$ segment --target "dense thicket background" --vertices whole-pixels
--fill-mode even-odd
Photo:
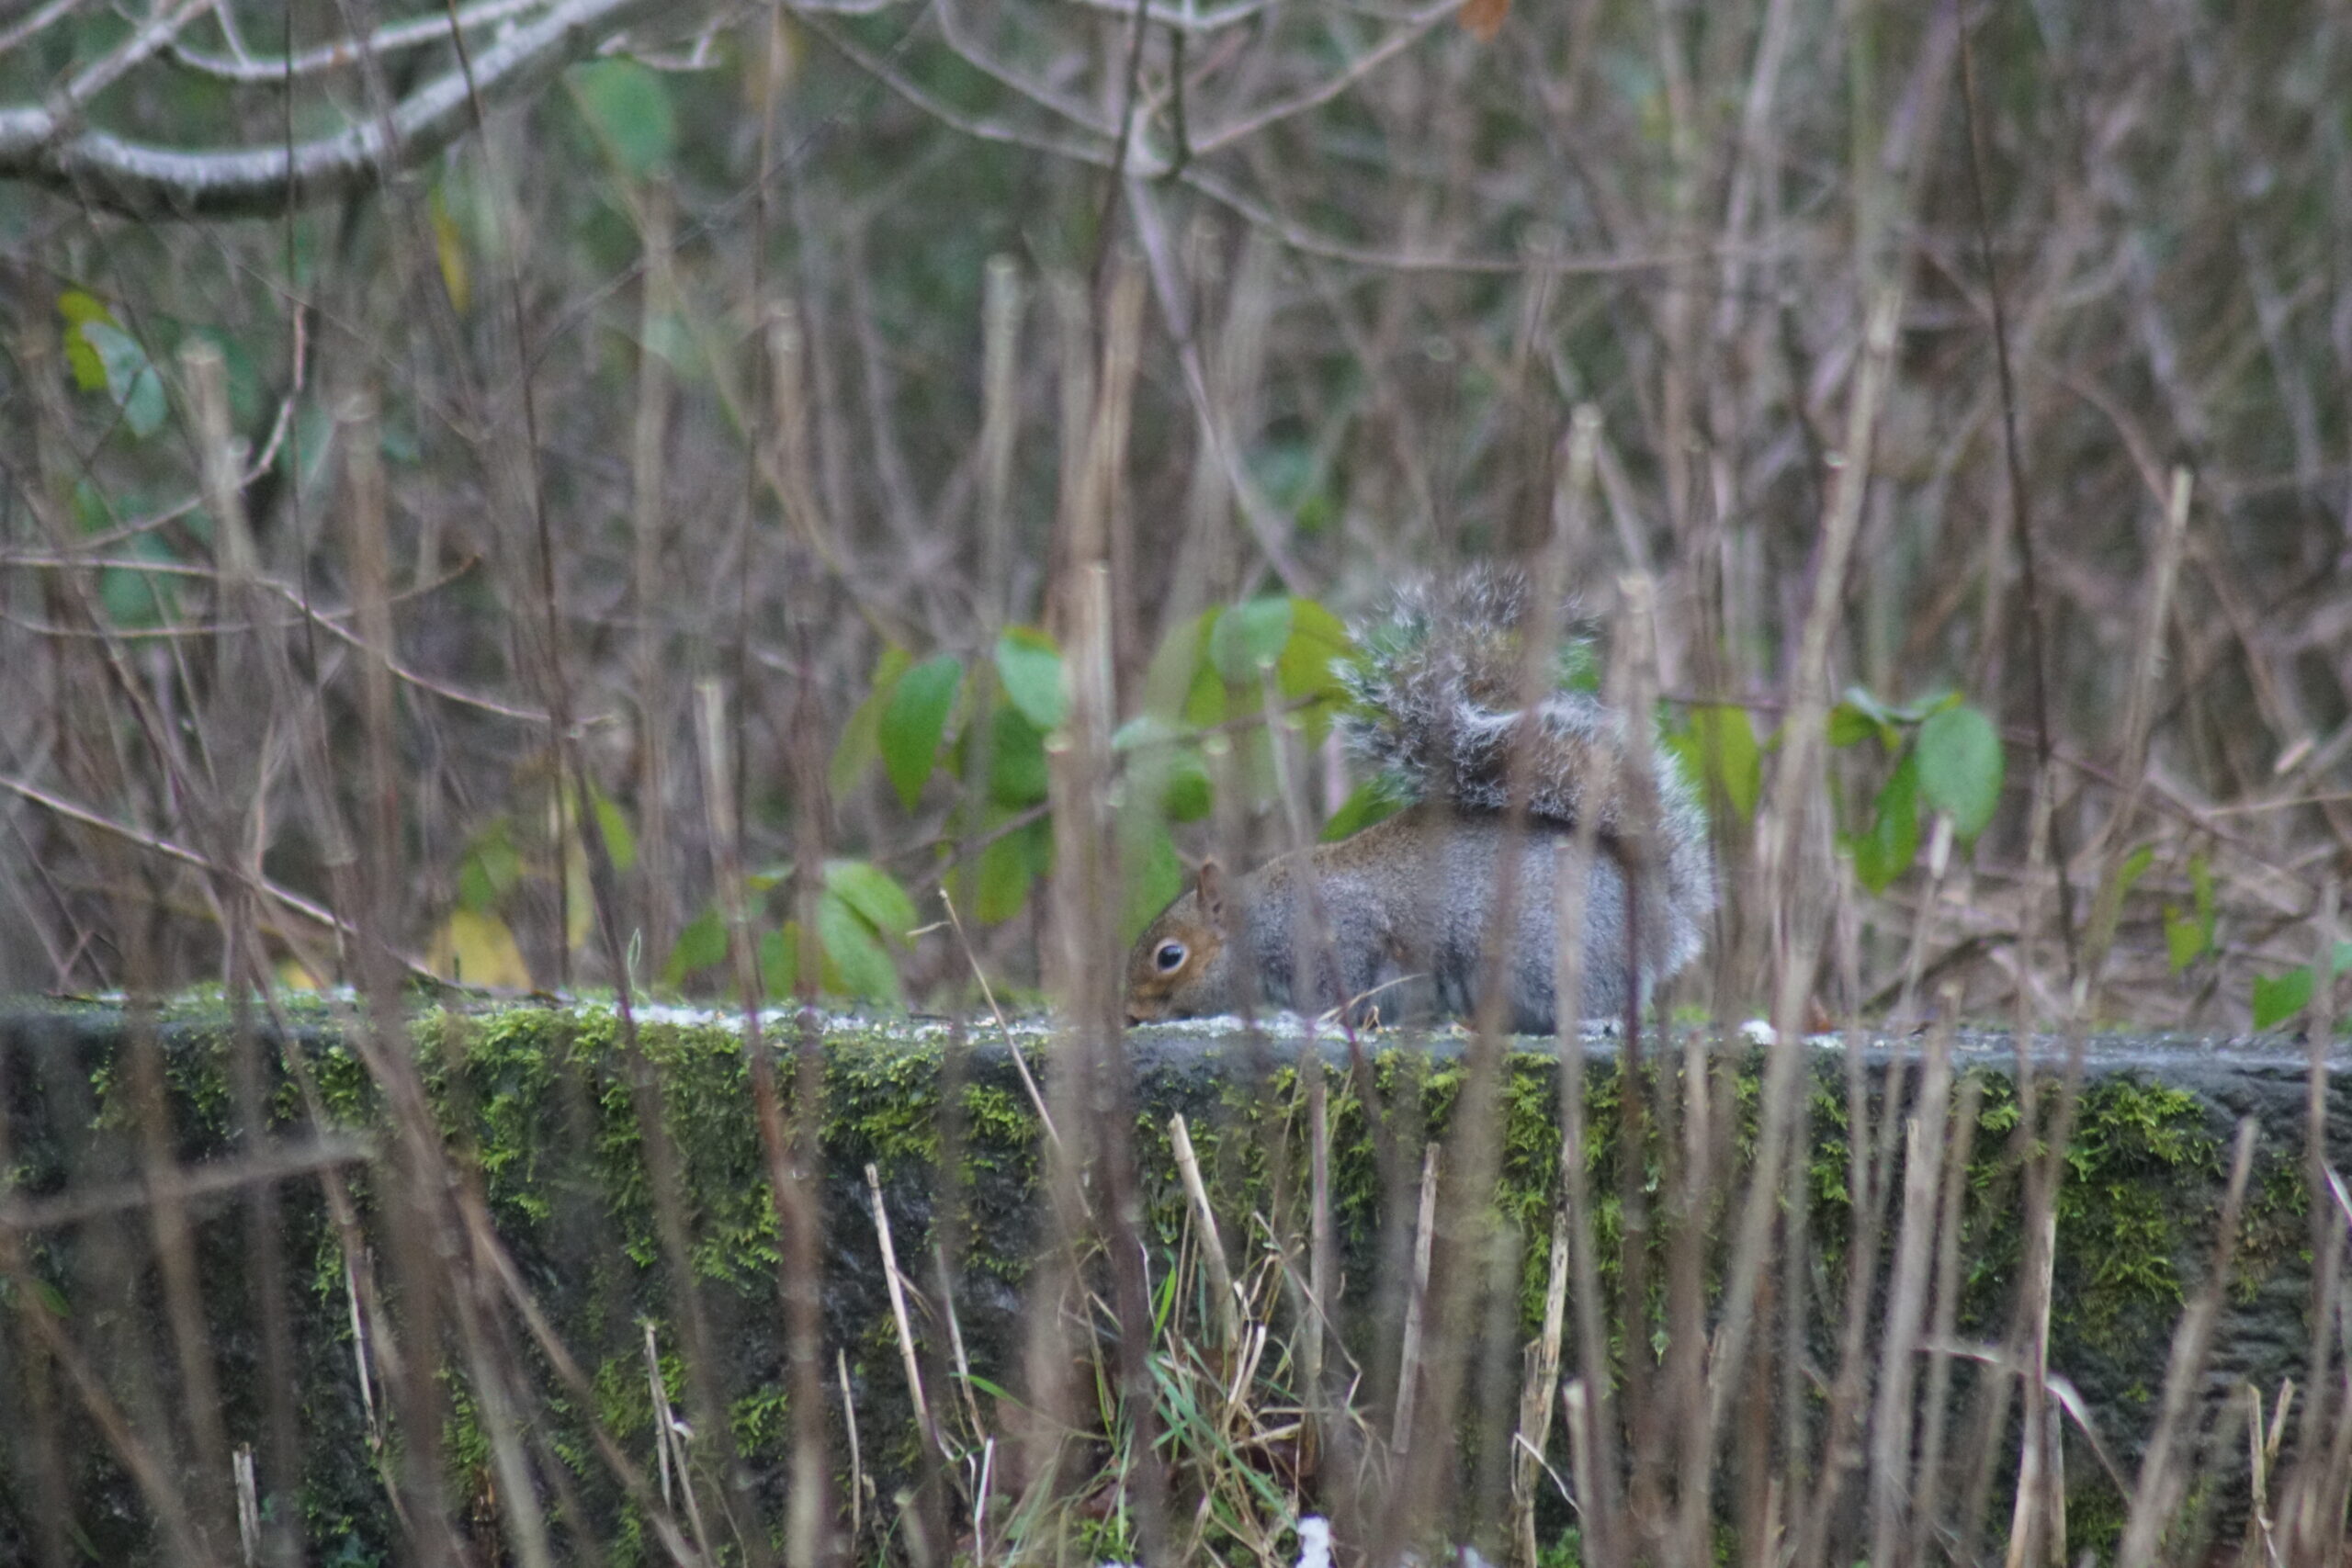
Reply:
[[[2133,871],[2104,1010],[2154,1021],[2243,1022],[2255,984],[2310,957],[2309,920],[2352,832],[2346,380],[2352,367],[2352,33],[2326,6],[1758,4],[842,3],[664,10],[504,0],[444,14],[315,4],[113,8],[53,0],[0,16],[1,231],[9,315],[0,339],[0,746],[8,780],[0,981],[67,989],[220,975],[224,863],[332,907],[361,776],[350,465],[356,393],[379,407],[397,690],[398,943],[425,962],[542,986],[613,978],[585,928],[585,854],[551,808],[552,734],[575,735],[621,856],[639,974],[713,989],[725,973],[668,959],[710,890],[691,692],[716,677],[739,717],[750,863],[774,865],[821,827],[828,852],[887,869],[931,920],[941,868],[1020,811],[959,812],[951,766],[908,809],[858,753],[854,718],[889,649],[984,661],[1004,624],[1044,621],[1046,584],[1074,514],[1106,526],[1122,716],[1141,710],[1151,651],[1209,605],[1287,591],[1351,614],[1412,571],[1535,548],[1563,515],[1586,607],[1605,624],[1625,571],[1656,574],[1666,695],[1748,704],[1759,736],[1778,723],[1872,298],[1893,291],[1901,323],[1833,654],[1835,679],[1895,703],[1961,691],[2003,726],[2010,763],[2001,812],[1939,898],[1923,956],[1981,1009],[2055,1007],[2102,883]],[[2165,622],[2144,778],[2123,712],[2174,466],[2193,475],[2181,583]],[[206,501],[187,344],[220,350],[255,554],[241,567]],[[389,184],[347,157],[287,206],[268,154],[391,118],[408,137]],[[1897,974],[1923,900],[1917,870],[1867,904],[1864,997]],[[1894,757],[1872,739],[1838,754],[1838,825],[1866,833]],[[2047,778],[2071,897],[2027,896],[2029,791]],[[977,938],[985,964],[1016,984],[1036,975],[1034,899]],[[1560,497],[1572,408],[1600,412],[1595,504]],[[892,950],[918,998],[967,973],[944,932]],[[1718,948],[1736,953],[1747,831],[1720,811],[1735,898]],[[1346,796],[1336,757],[1298,748],[1314,814]],[[1105,490],[1084,491],[1101,411],[1127,414]],[[320,928],[264,895],[263,920],[332,969]],[[1257,787],[1226,823],[1279,844],[1275,790]],[[992,296],[1005,353],[992,401],[983,349]],[[827,808],[794,748],[836,755]],[[1756,971],[1724,964],[1715,994],[1753,1000]]]
[[[47,1008],[0,1046],[0,1556],[221,1562],[1037,1562],[1302,1561],[1319,1515],[1349,1563],[1478,1546],[1523,1564],[2194,1562],[2341,1563],[2352,1440],[2328,1033],[2352,755],[2352,57],[2340,6],[1842,0],[848,0],[763,6],[610,0],[0,0],[0,988],[130,991],[122,1009]],[[1614,681],[1707,775],[1727,897],[1704,964],[1668,997],[1775,1030],[1579,1037],[1544,1061],[1475,1032],[1453,1058],[1344,1029],[1333,1076],[1250,1028],[1218,1060],[1228,1174],[1203,1181],[1183,1122],[1141,1119],[1114,982],[1122,936],[1206,849],[1245,862],[1346,820],[1360,784],[1327,735],[1340,626],[1412,574],[1501,558],[1573,580]],[[2313,1021],[2299,1130],[2177,1091],[2121,1076],[2081,1089],[2087,1023],[2271,1024]],[[644,1000],[796,986],[950,1014],[918,1032],[725,1007],[686,1026]],[[2180,1308],[2170,1367],[2094,1423],[2101,1324],[2161,1339]],[[402,974],[608,994],[572,1010],[426,1010]],[[2069,1026],[2014,1086],[1951,1041],[1960,1018]],[[1818,1066],[1803,1024],[1933,1011],[1942,1025]],[[962,1214],[995,1190],[1045,1239],[1020,1258]],[[975,976],[1055,1021],[980,1028]],[[228,1001],[181,998],[155,1030],[145,995],[216,978]],[[356,987],[290,1011],[257,978]],[[2222,1311],[2267,1292],[2283,1330]]]

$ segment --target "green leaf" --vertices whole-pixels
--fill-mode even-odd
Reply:
[[[145,572],[130,567],[108,567],[99,571],[98,587],[99,600],[110,624],[122,631],[135,631],[165,625],[176,616],[177,581],[169,574]],[[126,543],[125,554],[163,563],[177,564],[178,554],[160,534],[151,531],[141,533]]]
[[[706,378],[707,364],[689,320],[676,310],[658,310],[643,321],[637,338],[641,350],[657,357],[683,380],[698,383]]]
[[[1847,689],[1841,701],[1830,712],[1827,736],[1832,746],[1846,747],[1875,736],[1890,753],[1902,744],[1895,717],[1887,705],[1865,688],[1853,686]]]
[[[841,988],[854,997],[896,1004],[901,998],[898,973],[876,931],[861,912],[843,897],[829,888],[818,900],[816,916],[819,933],[826,956],[839,972]]]
[[[2310,1005],[2315,987],[2313,965],[2305,965],[2273,977],[2257,976],[2253,983],[2253,1016],[2255,1028],[2262,1031],[2290,1020]],[[2352,967],[2352,941],[2339,941],[2329,953],[2329,979]]]
[[[929,779],[963,673],[961,664],[953,655],[942,654],[904,672],[878,724],[877,739],[886,771],[903,805],[910,811],[917,806],[924,783]]]
[[[760,941],[758,955],[762,988],[768,998],[780,1000],[796,998],[798,989],[798,957],[800,942],[800,929],[797,921],[787,921],[779,929],[767,932]]]
[[[609,158],[628,175],[641,176],[670,159],[676,142],[676,125],[667,86],[660,75],[636,61],[615,57],[574,66],[565,73],[573,101]]]
[[[707,906],[678,933],[663,967],[662,976],[665,985],[677,986],[688,976],[726,960],[728,950],[728,935],[725,923],[716,904]]]
[[[1882,736],[1881,728],[1864,714],[1850,705],[1841,702],[1832,708],[1827,716],[1826,739],[1833,748],[1849,748],[1863,740]]]
[[[2211,948],[2213,931],[2213,897],[2211,868],[2205,855],[2192,855],[2188,867],[2193,894],[2191,910],[2185,914],[2178,905],[2167,901],[2164,906],[2162,924],[2169,972],[2177,975]],[[2117,897],[2128,894],[2153,863],[2155,847],[2152,843],[2136,848],[2119,867]]]
[[[1693,778],[1715,790],[1741,818],[1752,819],[1761,794],[1761,753],[1747,710],[1735,705],[1723,705],[1696,707],[1689,715],[1691,759],[1699,767]]]
[[[105,367],[89,341],[79,329],[89,321],[114,325],[114,318],[102,301],[82,289],[67,289],[59,296],[56,306],[65,324],[62,336],[68,363],[78,390],[97,392],[107,385]]]
[[[2209,945],[2209,934],[2195,918],[2182,917],[2175,907],[2166,905],[2163,925],[2169,972],[2177,975],[2206,952]]]
[[[110,624],[119,630],[132,632],[162,626],[174,617],[177,600],[169,579],[118,567],[102,570],[99,580],[99,597]]]
[[[633,869],[637,856],[637,843],[633,830],[617,804],[591,782],[586,789],[609,857],[616,871],[624,874]]]
[[[1197,729],[1209,729],[1224,722],[1227,710],[1227,685],[1213,661],[1204,658],[1197,667],[1182,705],[1182,716],[1186,724]]]
[[[1973,840],[1989,823],[1998,805],[2005,775],[2005,758],[2001,741],[1990,719],[1977,707],[1962,704],[1943,708],[1928,716],[1920,727],[1917,750],[1921,790],[1931,808],[1950,813],[1958,835],[1965,841]]]
[[[1131,943],[1155,917],[1183,890],[1184,872],[1164,821],[1156,814],[1137,814],[1123,825],[1122,844],[1126,896],[1121,928],[1122,943]]]
[[[288,483],[308,489],[317,484],[332,462],[339,465],[343,457],[334,438],[335,424],[332,410],[317,397],[306,396],[299,399],[288,439],[279,445],[275,465],[278,477]]]
[[[916,922],[917,913],[911,898],[896,880],[866,861],[833,860],[826,863],[826,885],[828,892],[842,898],[880,934],[903,942]]]
[[[997,708],[991,724],[992,740],[989,761],[989,798],[998,805],[1016,810],[1044,802],[1047,798],[1049,777],[1043,735],[1016,706]]]
[[[1919,791],[1919,764],[1916,751],[1903,759],[1879,795],[1871,829],[1851,840],[1858,880],[1871,893],[1881,892],[1913,864],[1918,843],[1917,798]]]
[[[1277,661],[1277,688],[1285,698],[1340,699],[1345,692],[1334,665],[1354,654],[1355,646],[1343,623],[1321,604],[1308,598],[1290,599],[1291,625]]]
[[[162,426],[168,410],[162,380],[141,344],[107,321],[91,320],[81,322],[78,331],[96,355],[103,369],[104,384],[134,437],[144,438]]]
[[[2256,976],[2253,983],[2252,1008],[2254,1028],[2266,1031],[2298,1016],[2309,1004],[2315,986],[2311,966],[2302,966],[2276,976]]]
[[[1068,710],[1062,660],[1051,638],[1046,633],[1026,627],[1012,627],[1000,636],[995,653],[997,670],[1008,699],[1037,731],[1049,733],[1062,723]]]
[[[518,885],[522,873],[521,856],[513,840],[510,821],[502,818],[475,836],[461,859],[458,870],[458,900],[461,909],[481,914],[494,908]]]
[[[1335,843],[1397,812],[1406,803],[1385,773],[1376,775],[1358,786],[1325,823],[1321,835],[1322,841]]]
[[[893,645],[885,649],[877,660],[868,694],[854,712],[836,746],[829,769],[829,787],[833,798],[840,799],[853,793],[865,771],[878,755],[878,733],[882,714],[887,710],[911,660],[907,651]]]
[[[1023,907],[1035,877],[1028,835],[1038,828],[1049,828],[1049,824],[1036,822],[1007,833],[990,841],[981,852],[978,864],[974,915],[983,924],[993,925],[1013,917]]]
[[[1203,759],[1195,750],[1186,746],[1176,750],[1170,759],[1162,795],[1163,807],[1170,821],[1192,823],[1207,816],[1213,805],[1213,787]]]
[[[31,1282],[31,1289],[50,1313],[62,1319],[71,1319],[72,1309],[67,1297],[52,1281],[36,1277]],[[96,1551],[85,1546],[93,1560],[97,1560],[99,1555]]]
[[[1250,454],[1248,466],[1267,500],[1291,517],[1300,532],[1311,535],[1329,525],[1336,506],[1324,484],[1326,465],[1314,442],[1296,438],[1269,442]]]
[[[1120,727],[1112,739],[1113,750],[1125,757],[1126,776],[1138,799],[1150,799],[1174,821],[1196,821],[1209,810],[1214,791],[1200,750],[1182,737],[1182,732],[1157,716],[1146,713]]]
[[[1228,609],[1219,616],[1209,636],[1209,651],[1212,663],[1229,685],[1255,685],[1261,669],[1277,663],[1290,637],[1295,616],[1294,601],[1283,595],[1256,599]]]
[[[1111,738],[1111,747],[1114,753],[1128,753],[1178,743],[1183,732],[1155,714],[1145,713],[1128,720],[1114,730]]]

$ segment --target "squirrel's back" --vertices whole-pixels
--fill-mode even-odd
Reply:
[[[1383,1015],[1474,1011],[1489,935],[1506,914],[1503,979],[1510,1027],[1530,1032],[1554,1028],[1558,872],[1578,824],[1590,820],[1594,846],[1585,896],[1583,1016],[1621,1014],[1631,976],[1639,999],[1698,953],[1716,897],[1704,809],[1669,757],[1655,752],[1655,814],[1636,835],[1637,779],[1627,766],[1625,720],[1584,689],[1590,661],[1583,642],[1566,645],[1555,683],[1527,723],[1517,706],[1534,617],[1526,583],[1515,574],[1480,569],[1399,592],[1386,614],[1360,631],[1358,655],[1340,668],[1353,702],[1340,723],[1353,753],[1385,775],[1393,794],[1419,804],[1340,842],[1294,852],[1229,883],[1213,864],[1145,931],[1130,956],[1127,984],[1130,1020],[1193,1016],[1261,1004],[1320,1008],[1368,999]],[[1498,909],[1504,852],[1515,840],[1520,857],[1510,911]],[[1508,818],[1515,786],[1527,816],[1515,829]],[[1513,750],[1527,748],[1518,781],[1511,774]]]
[[[1212,865],[1148,928],[1130,956],[1126,1007],[1131,1022],[1235,1011],[1260,1005],[1317,1010],[1345,1005],[1390,1021],[1476,1012],[1490,941],[1500,939],[1504,1026],[1526,1033],[1555,1028],[1558,879],[1572,862],[1573,829],[1537,818],[1514,829],[1501,815],[1423,805],[1408,808],[1340,842],[1280,856],[1229,886]],[[1604,841],[1589,860],[1586,886],[1579,1017],[1622,1017],[1632,975],[1641,994],[1695,953],[1703,935],[1695,920],[1664,898],[1641,901],[1639,954],[1627,942],[1631,914],[1624,864]],[[1508,909],[1502,905],[1504,857],[1515,848],[1518,858]]]

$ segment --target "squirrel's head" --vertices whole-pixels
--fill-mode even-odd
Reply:
[[[1203,863],[1193,885],[1148,924],[1131,951],[1125,972],[1125,1016],[1130,1024],[1224,1012],[1233,1009],[1227,901],[1220,866],[1212,859]]]

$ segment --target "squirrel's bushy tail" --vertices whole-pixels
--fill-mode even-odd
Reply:
[[[1385,774],[1402,799],[1448,802],[1464,810],[1500,812],[1509,807],[1510,754],[1518,731],[1528,636],[1535,630],[1532,589],[1521,573],[1479,565],[1454,575],[1404,585],[1357,633],[1358,655],[1339,669],[1353,702],[1340,724],[1353,753]],[[1615,826],[1616,789],[1601,784],[1608,798],[1595,799],[1595,782],[1608,779],[1623,740],[1622,722],[1597,699],[1590,647],[1570,615],[1562,616],[1563,647],[1525,743],[1532,747],[1525,770],[1529,812],[1536,818],[1571,826],[1594,810],[1604,831]]]
[[[1532,591],[1522,573],[1481,566],[1399,588],[1382,613],[1358,629],[1358,655],[1339,669],[1353,701],[1340,724],[1353,753],[1383,773],[1401,799],[1448,803],[1466,812],[1502,812],[1510,807],[1513,746],[1530,747],[1522,773],[1532,818],[1572,828],[1589,814],[1603,839],[1622,841],[1628,793],[1621,764],[1626,720],[1600,701],[1591,647],[1571,605],[1557,622],[1566,634],[1523,739],[1521,709],[1528,637],[1537,630]],[[1659,814],[1656,828],[1677,945],[1694,953],[1716,897],[1704,807],[1670,753],[1653,748]]]

